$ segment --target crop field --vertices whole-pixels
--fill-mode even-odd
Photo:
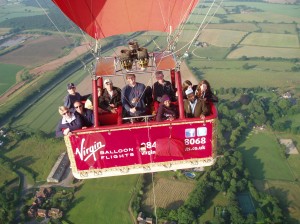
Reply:
[[[24,44],[24,46],[12,52],[6,54],[0,57],[0,61],[3,63],[10,63],[14,62],[14,64],[30,67],[35,67],[39,65],[44,64],[64,54],[63,48],[71,44],[71,40],[66,38],[66,39],[61,36],[51,35],[53,36],[45,36],[28,39]],[[27,56],[30,55],[30,57]]]
[[[260,131],[257,133],[254,131],[251,132],[245,142],[241,144],[238,148],[242,153],[245,160],[245,164],[248,168],[252,177],[252,178],[262,180],[266,179],[277,180],[292,181],[294,180],[293,173],[291,173],[289,166],[286,160],[281,156],[280,151],[280,146],[275,136],[271,133],[266,130],[264,131]],[[274,169],[274,164],[276,164],[276,169]]]
[[[217,9],[217,14],[226,14],[226,11],[221,7],[219,7],[219,9],[217,4],[211,5],[213,4],[211,3],[200,2],[200,3],[197,8],[194,9],[193,14],[197,15],[198,14],[203,14],[205,15],[208,11],[211,6],[212,5],[212,7],[210,11],[210,14],[209,15],[213,14]]]
[[[248,45],[257,46],[272,47],[291,48],[299,48],[299,46],[298,35],[288,34],[260,33],[252,33],[246,37],[242,42],[241,45]]]
[[[6,153],[5,152],[5,156],[12,160],[15,164],[19,164],[30,169],[34,173],[36,174],[36,181],[45,181],[57,159],[60,154],[65,151],[65,147],[62,140],[50,139],[52,138],[40,140],[35,137],[32,137],[21,141],[21,144],[16,145],[13,150],[10,151]]]
[[[278,33],[285,34],[283,33],[289,34],[293,34],[297,35],[297,31],[296,30],[297,28],[295,24],[277,24],[263,23],[259,23],[258,26],[262,29],[261,32],[264,33]]]
[[[239,14],[233,14],[227,15],[227,19],[232,20],[233,20],[236,22],[251,22],[253,21],[263,23],[267,22],[270,23],[294,23],[292,22],[300,23],[300,18],[296,18],[291,16],[279,14],[276,14],[268,12],[255,12],[257,13]]]
[[[80,83],[87,75],[86,71],[80,70],[74,74],[71,79],[66,80],[60,83],[46,95],[44,98],[33,105],[14,122],[13,127],[18,128],[24,129],[25,128],[29,130],[39,130],[43,131],[47,133],[53,133],[53,137],[55,134],[55,128],[60,118],[58,111],[58,106],[63,105],[63,99],[67,94],[66,87],[67,83],[72,82],[76,85]],[[76,90],[80,92],[80,87]]]
[[[189,18],[188,23],[191,23],[196,24],[197,27],[203,22],[203,24],[205,24],[209,22],[212,23],[218,23],[220,22],[220,18],[219,18],[215,16],[214,17],[210,16],[205,17],[205,15],[199,15],[191,14]],[[202,21],[204,20],[204,22]]]
[[[1,22],[8,19],[20,17],[29,16],[39,15],[43,15],[45,14],[43,10],[40,8],[28,6],[25,6],[21,4],[6,4],[1,6],[0,7],[0,22]]]
[[[232,52],[226,57],[229,59],[235,59],[243,57],[241,56],[254,57],[260,57],[279,58],[300,58],[300,49],[286,48],[267,47],[251,46],[243,46],[239,48],[238,48]]]
[[[291,17],[295,17],[300,18],[299,9],[300,8],[294,5],[282,4],[273,4],[258,2],[223,2],[224,7],[231,6],[243,5],[248,7],[260,9],[266,12],[268,12],[279,15],[280,14],[285,15]]]
[[[155,204],[154,203],[154,198],[152,184],[149,190],[145,193],[142,207],[145,211],[150,212],[154,212],[154,206],[156,203],[156,208],[161,207],[171,209],[176,209],[183,204],[188,197],[189,193],[194,189],[196,182],[190,181],[183,181],[173,180],[166,178],[159,178],[155,180],[154,188],[155,196]]]
[[[255,24],[251,23],[226,23],[224,24],[210,24],[205,28],[208,29],[218,29],[225,30],[240,31],[249,32],[253,32],[258,30],[258,28]]]
[[[203,48],[199,47],[196,48],[192,51],[193,57],[204,58],[215,59],[219,60],[225,58],[228,52],[228,48],[224,48],[212,46],[211,46]]]
[[[202,31],[200,37],[199,37],[202,42],[206,42],[212,45],[220,47],[229,47],[233,44],[237,44],[246,33],[247,32],[237,31],[224,30],[214,29],[204,29],[206,30]]]
[[[291,62],[287,63],[265,62],[261,64],[258,62],[250,62],[249,65],[253,65],[255,68],[248,70],[242,70],[242,65],[248,62],[242,61],[204,61],[196,60],[192,61],[189,67],[199,69],[203,74],[199,79],[207,79],[211,83],[213,88],[217,89],[222,87],[226,88],[235,87],[248,88],[260,86],[265,87],[277,87],[284,88],[292,86],[296,86],[300,84],[299,73],[295,72],[287,72],[283,69],[287,68],[291,69]],[[271,64],[272,65],[276,66],[271,70],[263,67],[268,65],[266,64],[269,63],[269,68],[272,68]],[[280,65],[283,66],[280,70]]]
[[[4,93],[6,91],[13,85],[16,83],[16,73],[23,69],[23,67],[21,66],[10,64],[4,64],[0,63],[0,71],[1,69],[0,76],[0,95]]]
[[[75,196],[74,207],[66,215],[67,219],[72,223],[122,223],[126,224],[133,223],[129,215],[128,208],[131,196],[138,178],[138,175],[127,175],[129,176],[112,177],[108,177],[96,179],[85,180],[83,186],[81,186],[80,191],[76,192]]]

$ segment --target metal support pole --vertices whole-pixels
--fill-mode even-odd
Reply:
[[[185,118],[184,111],[184,106],[182,92],[181,76],[180,71],[175,71],[175,78],[178,96],[178,100],[179,114],[179,119],[183,119]]]
[[[100,126],[99,123],[98,105],[98,89],[97,80],[97,76],[94,76],[92,80],[93,94],[93,106],[94,122],[94,127],[96,128]]]

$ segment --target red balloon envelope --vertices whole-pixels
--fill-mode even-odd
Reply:
[[[131,32],[152,30],[166,32],[174,31],[178,25],[186,21],[189,15],[197,4],[199,0],[52,0],[63,12],[68,17],[78,26],[92,37],[96,39],[99,39],[114,35]]]
[[[170,156],[179,157],[183,157],[184,149],[185,147],[184,142],[177,139],[171,138],[162,138],[164,139],[160,139],[156,140],[156,156]]]

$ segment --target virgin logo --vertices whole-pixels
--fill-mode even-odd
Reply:
[[[78,155],[79,156],[81,160],[86,161],[92,156],[95,162],[97,160],[96,156],[96,152],[100,150],[102,148],[106,146],[101,144],[103,143],[99,142],[94,142],[94,144],[88,147],[84,147],[85,139],[84,137],[81,141],[80,149],[78,148],[76,148],[75,156],[76,155]]]

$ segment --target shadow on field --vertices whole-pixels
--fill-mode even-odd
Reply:
[[[292,207],[292,201],[290,200],[288,200],[289,191],[285,189],[273,187],[271,187],[268,189],[270,193],[276,197],[279,201],[280,206],[283,211],[284,216],[287,218],[288,223],[293,224],[299,224],[299,221],[294,218],[291,217],[290,214],[292,212],[296,209]]]
[[[167,205],[166,208],[168,210],[173,210],[177,209],[184,204],[184,201],[182,200],[177,200],[179,201],[175,201]]]
[[[260,161],[263,161],[255,156],[257,155],[255,155],[259,148],[257,147],[252,147],[246,150],[245,147],[239,147],[238,149],[243,155],[243,159],[245,163],[245,167],[248,168],[249,171],[252,178],[256,179],[263,180],[265,179],[264,164]]]

